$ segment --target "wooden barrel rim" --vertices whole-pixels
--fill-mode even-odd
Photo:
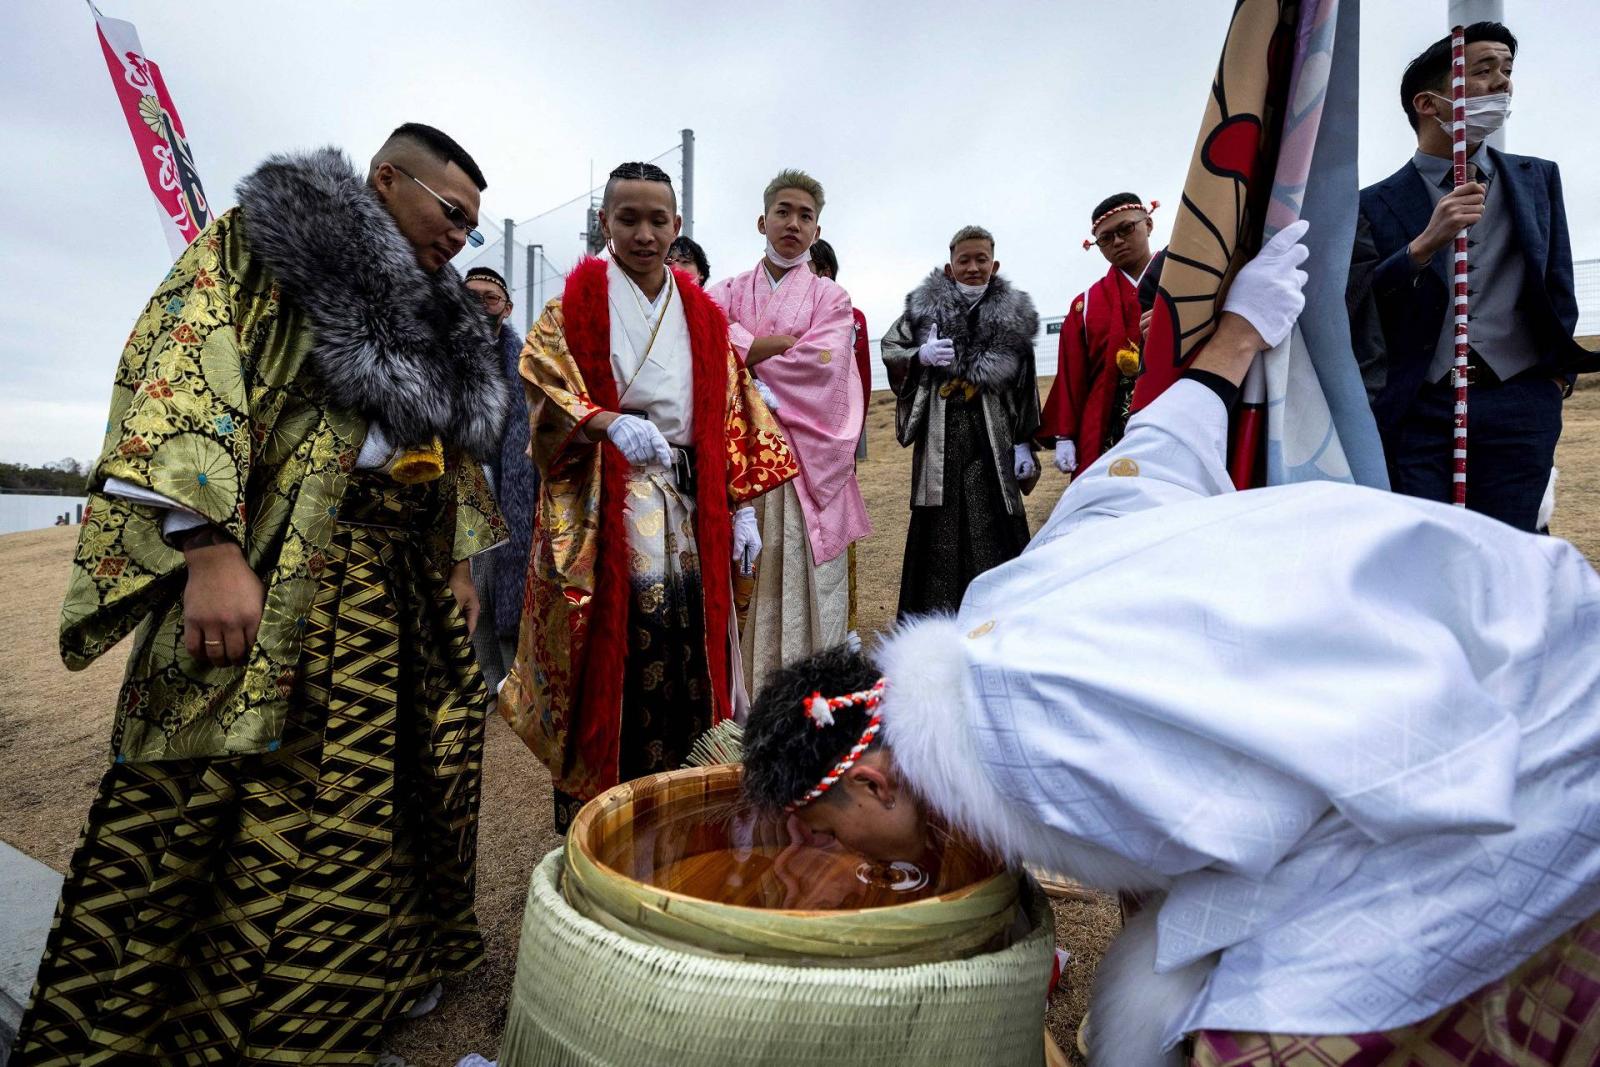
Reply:
[[[631,800],[635,782],[624,782],[607,790],[584,804],[569,827],[565,845],[569,867],[573,862],[573,854],[581,855],[582,865],[603,870],[638,887],[644,892],[667,901],[682,901],[696,906],[724,909],[734,913],[749,913],[789,920],[836,919],[886,913],[902,914],[907,909],[921,909],[923,905],[936,905],[995,892],[1000,888],[995,883],[1009,881],[1015,886],[1015,876],[1005,866],[991,875],[949,892],[907,903],[865,908],[818,910],[763,908],[720,902],[644,882],[601,861],[589,847],[583,832],[589,830],[602,811],[625,790]],[[711,782],[741,776],[742,770],[736,764],[707,768],[692,768],[655,774],[638,781],[651,781],[681,775],[685,777],[697,775]]]

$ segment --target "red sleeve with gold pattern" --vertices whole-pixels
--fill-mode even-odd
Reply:
[[[727,422],[728,474],[729,501],[737,507],[781,485],[799,475],[798,461],[788,444],[778,421],[755,388],[750,373],[729,348],[729,396]]]

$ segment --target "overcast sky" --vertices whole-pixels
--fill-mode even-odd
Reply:
[[[280,1],[260,3],[101,0],[106,15],[133,21],[174,97],[214,208],[232,205],[234,184],[267,153],[336,143],[364,162],[394,125],[414,119],[446,128],[472,152],[487,175],[486,218],[524,220],[576,195],[618,161],[651,157],[696,130],[696,236],[708,249],[716,278],[753,265],[762,248],[754,227],[764,183],[781,166],[805,167],[827,186],[823,230],[842,258],[841,279],[878,335],[899,311],[905,292],[942,259],[949,234],[970,221],[995,231],[1002,269],[1051,316],[1106,267],[1080,246],[1094,202],[1121,189],[1176,203],[1232,4],[1227,0],[1071,0],[964,3],[843,0],[781,5],[705,0],[691,5],[597,0],[560,4]],[[10,163],[0,174],[0,367],[0,461],[91,460],[101,441],[112,371],[131,324],[171,259],[85,5],[74,0],[10,0],[0,11],[0,134]],[[1600,257],[1599,71],[1593,55],[1600,8],[1588,0],[1507,0],[1508,21],[1522,41],[1507,149],[1560,162],[1576,258]],[[1409,157],[1415,143],[1396,102],[1404,62],[1447,29],[1446,0],[1367,0],[1362,25],[1361,180],[1382,179]],[[580,254],[581,203],[525,229],[563,266]],[[1157,213],[1157,241],[1169,233],[1171,211]],[[1561,131],[1586,131],[1571,145]]]

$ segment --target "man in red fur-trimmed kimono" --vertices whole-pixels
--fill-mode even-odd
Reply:
[[[600,217],[610,259],[586,259],[569,275],[562,297],[551,301],[528,338],[519,363],[529,398],[532,459],[542,477],[516,665],[501,691],[501,712],[553,774],[557,826],[564,831],[580,804],[620,781],[679,767],[699,733],[731,715],[744,693],[731,603],[733,567],[752,567],[761,544],[750,500],[792,479],[799,470],[777,423],[729,346],[726,318],[696,284],[686,284],[665,266],[665,256],[681,225],[669,177],[654,165],[629,163],[611,172]]]

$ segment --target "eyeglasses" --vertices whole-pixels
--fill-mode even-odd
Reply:
[[[496,311],[505,306],[507,300],[498,293],[490,292],[477,294],[477,298],[484,308],[489,311]]]
[[[1145,219],[1137,219],[1125,222],[1094,239],[1094,244],[1102,249],[1108,248],[1119,239],[1126,240],[1131,236],[1138,226],[1143,223]]]
[[[474,227],[464,210],[448,201],[430,187],[400,166],[391,162],[391,166],[417,184],[438,201],[448,222],[455,228],[464,231],[467,242],[475,248],[484,245],[485,239],[481,232]]]

